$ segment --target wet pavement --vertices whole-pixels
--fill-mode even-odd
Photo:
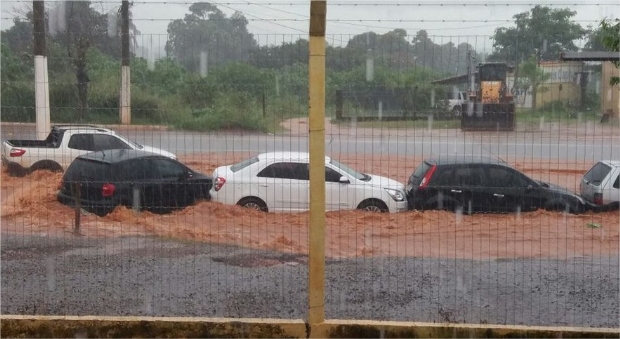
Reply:
[[[178,241],[146,237],[132,237],[97,239],[67,235],[63,237],[1,234],[2,314],[176,316],[305,318],[307,303],[307,257],[299,255],[188,241]],[[366,257],[342,260],[326,260],[326,317],[330,318],[531,325],[619,327],[619,255],[569,258],[560,260],[532,259],[464,260],[415,257]]]

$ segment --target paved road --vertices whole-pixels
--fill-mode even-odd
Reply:
[[[307,280],[306,257],[203,243],[181,242],[151,238],[92,239],[67,237],[55,238],[3,234],[1,241],[1,314],[197,316],[226,317],[266,317],[305,318]],[[326,312],[328,318],[349,319],[353,318],[507,324],[619,327],[619,259],[618,255],[609,257],[567,258],[563,260],[526,259],[474,261],[469,260],[418,258],[365,258],[357,260],[328,261],[326,273]]]
[[[458,154],[497,156],[504,158],[539,158],[593,161],[603,159],[620,159],[620,134],[616,136],[612,135],[587,137],[580,137],[558,131],[553,132],[507,133],[486,132],[482,133],[464,133],[458,130],[422,130],[400,136],[398,131],[384,130],[373,136],[358,136],[354,134],[328,135],[326,139],[326,152],[330,154],[339,153],[404,155],[409,156],[420,156]],[[202,133],[176,131],[159,131],[127,130],[122,133],[137,142],[162,148],[180,154],[211,152],[229,152],[308,151],[308,138],[304,136],[249,134]],[[33,128],[2,128],[2,139],[11,138],[29,138],[34,136]]]

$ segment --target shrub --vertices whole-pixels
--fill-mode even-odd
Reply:
[[[3,83],[1,88],[2,106],[1,116],[2,121],[21,122],[35,122],[35,97],[33,84],[24,82],[9,82],[7,83]]]
[[[225,129],[232,130],[237,129],[263,131],[267,130],[265,121],[262,116],[262,112],[258,109],[259,105],[247,93],[237,93],[235,94],[221,95],[216,98],[213,105],[209,107],[193,111],[191,116],[182,117],[174,124],[177,128],[200,131]]]
[[[538,110],[544,112],[560,112],[568,109],[568,103],[565,102],[560,100],[556,100],[554,101],[548,102],[541,106]]]

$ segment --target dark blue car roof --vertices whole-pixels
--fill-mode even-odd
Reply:
[[[127,149],[114,149],[110,150],[106,150],[102,151],[91,152],[78,156],[77,159],[82,159],[107,163],[112,164],[121,162],[127,160],[133,159],[153,157],[160,158],[165,158],[164,156],[157,154],[149,152],[139,150]]]

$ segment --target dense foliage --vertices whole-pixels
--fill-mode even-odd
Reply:
[[[257,38],[248,32],[248,22],[240,12],[228,17],[212,3],[194,3],[185,18],[172,21],[168,27],[168,40],[165,47],[167,57],[151,62],[134,55],[131,61],[131,102],[133,123],[168,124],[189,129],[271,129],[283,118],[307,115],[308,71],[308,41],[301,35],[269,44],[259,44]],[[431,100],[431,91],[435,89],[436,99],[444,98],[443,91],[449,88],[431,85],[432,80],[467,72],[468,50],[478,62],[480,57],[470,44],[437,43],[423,29],[410,37],[405,30],[396,29],[384,34],[369,32],[330,40],[326,52],[327,79],[326,88],[328,114],[335,114],[336,90],[342,90],[346,107],[356,110],[376,111],[378,101],[384,100],[384,110],[392,109],[408,115],[413,110],[424,113],[437,108],[437,100]],[[62,9],[66,19],[64,30],[55,27],[47,42],[51,112],[53,122],[83,122],[118,123],[120,80],[120,45],[118,13],[103,14],[94,9],[89,1],[83,1]],[[34,78],[32,48],[32,12],[15,21],[13,27],[2,32],[2,121],[34,121]],[[559,40],[548,41],[548,52],[553,53],[562,46],[572,48],[567,41],[584,32],[570,20],[575,13],[568,11],[553,11],[537,6],[531,13],[515,16],[520,38],[539,44],[540,40],[521,30],[539,30],[539,21],[552,15],[555,21],[549,24],[554,30],[563,30]],[[496,57],[511,62],[518,53],[511,50],[513,28],[496,31]],[[529,77],[535,86],[543,79],[533,69]],[[59,16],[56,10],[47,14],[49,18]],[[132,26],[131,37],[140,33]],[[367,72],[370,59],[372,67],[372,76]]]
[[[615,25],[607,21],[602,21],[600,25],[602,33],[601,34],[601,40],[603,45],[607,50],[615,52],[620,52],[620,19],[615,19]],[[620,83],[620,77],[614,76],[611,80],[611,85],[616,85]],[[620,61],[615,61],[614,63],[616,67],[620,67]]]
[[[511,61],[527,60],[531,54],[537,54],[541,60],[557,60],[561,51],[578,51],[575,41],[584,38],[587,32],[581,25],[573,21],[573,17],[578,13],[567,8],[561,9],[554,9],[545,6],[537,5],[529,11],[520,13],[514,16],[515,22],[515,27],[502,27],[495,30],[494,43],[495,52],[488,57],[492,60]]]

